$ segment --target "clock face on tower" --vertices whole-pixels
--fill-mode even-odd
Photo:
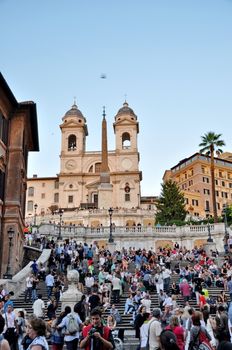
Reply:
[[[76,168],[76,164],[75,160],[68,160],[65,164],[66,169],[68,170],[72,170]]]

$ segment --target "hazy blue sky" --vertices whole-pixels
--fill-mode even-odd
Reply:
[[[231,125],[232,115],[232,1],[228,0],[65,0],[13,0],[0,0],[0,24],[1,40],[0,69],[18,101],[33,100],[37,105],[40,146],[40,152],[31,154],[29,158],[29,177],[36,173],[40,176],[53,176],[59,172],[59,159],[61,135],[59,125],[64,114],[72,105],[74,96],[76,96],[78,106],[87,119],[89,134],[87,141],[87,150],[101,150],[101,130],[102,106],[106,105],[109,149],[114,149],[115,141],[112,124],[116,113],[123,103],[126,93],[128,102],[137,115],[140,125],[138,140],[141,161],[140,168],[143,172],[142,195],[158,195],[164,171],[175,165],[180,160],[198,151],[201,135],[211,130],[222,134],[226,144],[225,150],[232,151]],[[106,73],[107,79],[100,79],[101,73]]]

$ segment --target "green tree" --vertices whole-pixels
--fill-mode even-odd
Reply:
[[[216,223],[218,222],[217,207],[216,201],[215,182],[215,160],[214,162],[215,155],[215,151],[217,156],[218,155],[222,153],[222,151],[221,147],[225,146],[225,142],[221,139],[221,134],[216,134],[213,132],[209,132],[201,136],[202,141],[199,145],[200,149],[200,153],[205,154],[210,157],[210,161],[211,183],[211,191],[213,210],[214,222]]]
[[[180,190],[177,184],[173,180],[169,180],[163,183],[160,197],[157,204],[156,222],[162,225],[167,224],[167,225],[174,224],[178,224],[180,221],[183,222],[186,216],[185,203],[184,195]]]

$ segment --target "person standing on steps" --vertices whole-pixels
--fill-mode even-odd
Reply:
[[[24,298],[24,302],[27,303],[28,301],[31,302],[32,296],[32,288],[33,276],[31,273],[26,279],[26,288]]]
[[[45,305],[43,300],[42,299],[42,294],[39,294],[38,297],[38,299],[34,302],[32,307],[33,309],[33,314],[38,318],[44,318]]]
[[[49,273],[46,277],[45,281],[47,288],[47,295],[49,300],[52,294],[52,290],[54,286],[55,280],[54,282],[54,277],[53,273],[49,272]]]
[[[97,308],[96,308],[92,310],[91,315],[91,324],[83,328],[81,341],[80,342],[80,347],[81,349],[90,350],[110,350],[115,348],[114,340],[110,328],[106,326],[103,326],[102,317],[101,311]]]

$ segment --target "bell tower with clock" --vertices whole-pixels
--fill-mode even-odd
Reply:
[[[66,174],[78,172],[80,171],[80,165],[82,156],[85,152],[86,140],[86,136],[88,135],[88,131],[85,118],[75,103],[74,103],[70,110],[66,113],[62,119],[62,123],[60,126],[62,137],[61,146],[60,163],[60,174]]]

